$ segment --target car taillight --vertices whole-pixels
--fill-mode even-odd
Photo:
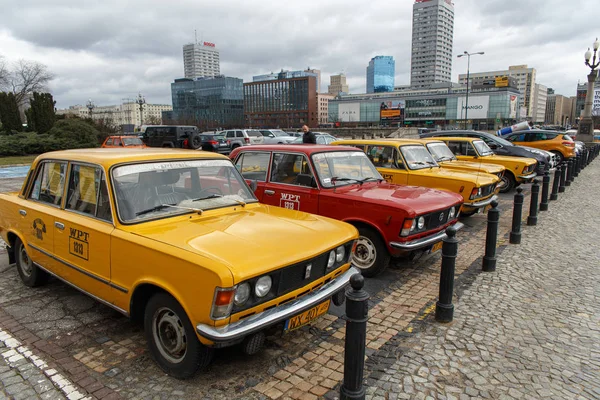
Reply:
[[[563,141],[562,144],[568,147],[574,147],[575,143],[573,142],[567,141]]]
[[[208,142],[212,145],[217,145],[218,143],[218,141],[212,140]]]
[[[231,141],[229,140],[227,140],[227,145],[230,146],[231,145]]]
[[[246,137],[244,138],[246,143],[250,143],[250,138],[248,137]]]
[[[211,311],[211,318],[216,320],[217,319],[221,319],[229,317],[233,306],[233,302],[236,289],[235,287],[231,288],[224,288],[216,287],[215,292],[214,299]]]
[[[183,147],[186,148],[188,147],[188,143],[189,143],[188,139],[185,139],[183,142]]]

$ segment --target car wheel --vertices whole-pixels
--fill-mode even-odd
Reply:
[[[558,151],[551,151],[556,157],[556,163],[559,164],[564,160],[564,156]]]
[[[206,367],[212,359],[214,350],[203,345],[198,339],[194,329],[181,305],[171,296],[165,293],[159,293],[151,297],[145,308],[144,323],[145,333],[151,354],[159,366],[168,374],[178,379],[186,379],[192,377],[198,370]]]
[[[511,172],[506,171],[501,178],[502,182],[502,185],[499,191],[501,193],[507,193],[511,191],[515,186],[516,188],[516,180],[514,176]]]
[[[189,141],[189,145],[191,149],[196,150],[202,147],[202,139],[199,134],[192,134],[191,138]]]
[[[371,228],[359,227],[359,237],[357,241],[357,245],[354,253],[352,257],[352,264],[360,269],[362,275],[366,277],[373,277],[385,270],[389,263],[390,257],[386,247],[379,234]]]
[[[33,287],[39,286],[45,284],[47,281],[49,276],[46,272],[35,265],[27,253],[27,249],[23,242],[18,237],[15,242],[16,264],[19,275],[22,281],[26,286]]]
[[[232,146],[232,150],[236,149],[237,148],[241,146],[239,144],[235,144]]]

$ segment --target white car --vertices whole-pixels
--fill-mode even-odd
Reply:
[[[284,144],[289,143],[296,139],[296,137],[290,135],[282,130],[278,129],[261,129],[260,132],[263,136],[263,144]]]

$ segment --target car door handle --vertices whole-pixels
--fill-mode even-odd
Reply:
[[[268,195],[274,195],[275,193],[275,191],[271,190],[265,190],[264,193]]]
[[[63,223],[59,222],[55,222],[54,224],[56,228],[58,228],[60,230],[64,230],[65,226]]]
[[[19,212],[20,215],[25,216],[27,215],[27,212],[24,210],[20,209]]]

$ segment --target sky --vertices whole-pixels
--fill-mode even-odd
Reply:
[[[182,45],[193,42],[196,29],[198,40],[215,43],[220,52],[222,74],[252,81],[252,76],[282,70],[321,69],[323,91],[327,91],[330,75],[345,72],[351,93],[364,93],[366,88],[366,68],[371,58],[377,55],[393,56],[396,63],[395,85],[409,84],[413,1],[378,2],[363,0],[260,0],[177,0],[129,0],[78,1],[56,0],[0,0],[0,54],[9,64],[21,59],[44,63],[55,76],[49,86],[59,109],[85,103],[91,98],[96,105],[114,105],[142,94],[148,103],[171,104],[170,82],[183,76]],[[509,65],[526,64],[537,69],[537,82],[549,87],[566,96],[575,96],[577,82],[585,82],[589,69],[584,63],[584,53],[600,34],[596,2],[584,0],[518,0],[454,0],[455,11],[453,81],[458,81],[458,73],[466,73],[467,59],[455,57],[465,51],[486,53],[471,58],[471,72],[507,69]]]

